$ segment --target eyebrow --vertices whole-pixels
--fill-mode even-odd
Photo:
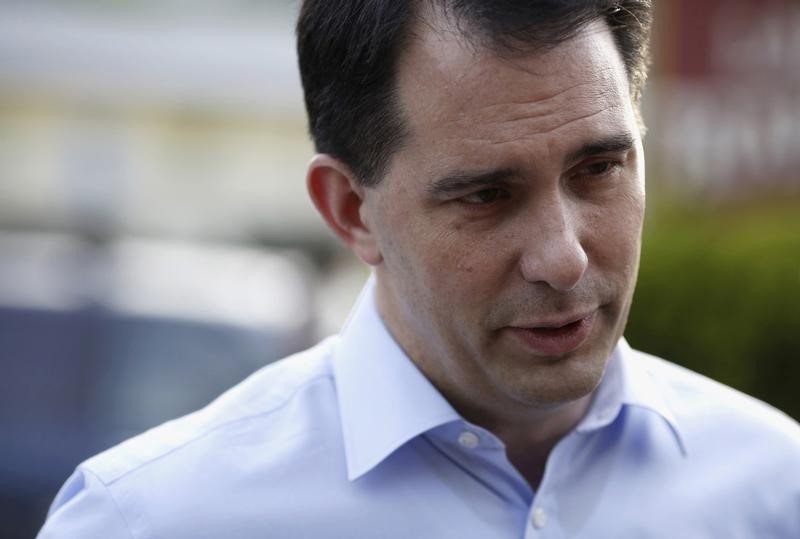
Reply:
[[[567,165],[577,162],[594,155],[605,153],[616,153],[630,150],[635,145],[635,140],[632,134],[628,133],[620,133],[584,145],[569,154],[566,160]]]
[[[516,169],[508,168],[503,168],[485,172],[458,172],[442,177],[429,186],[427,190],[429,194],[436,196],[461,192],[479,187],[492,186],[520,175]]]
[[[439,196],[461,192],[481,187],[493,186],[520,176],[520,172],[513,168],[502,168],[484,172],[469,172],[461,171],[446,175],[432,183],[427,189],[428,193],[433,196]],[[585,144],[567,155],[566,164],[573,163],[594,155],[627,151],[635,145],[635,139],[631,133],[622,133],[613,135]]]

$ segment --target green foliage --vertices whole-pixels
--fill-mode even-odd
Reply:
[[[626,335],[632,346],[669,359],[757,397],[783,410],[796,419],[800,418],[800,255],[800,201],[782,201],[743,208],[655,208],[646,223],[639,281]]]

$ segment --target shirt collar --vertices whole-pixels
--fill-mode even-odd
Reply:
[[[370,277],[343,328],[332,359],[340,412],[349,480],[354,480],[368,472],[408,441],[439,426],[461,419],[459,415],[409,358],[392,337],[377,312],[374,277]],[[678,424],[660,385],[655,381],[625,340],[621,339],[612,353],[608,366],[587,413],[575,429],[579,432],[587,432],[605,427],[614,421],[624,406],[638,407],[646,410],[667,423],[682,454],[686,456],[686,446]]]
[[[379,315],[376,308],[374,278],[369,279],[343,329],[332,360],[339,404],[349,480],[354,480],[366,473],[408,441],[438,426],[460,419],[459,415],[406,355],[389,333]]]
[[[602,381],[596,392],[589,410],[575,429],[579,432],[587,432],[607,426],[615,420],[624,406],[637,407],[646,410],[662,420],[668,425],[682,454],[686,457],[687,447],[679,425],[664,393],[663,387],[654,380],[651,373],[644,367],[642,358],[637,357],[638,353],[630,347],[623,337],[614,349]]]

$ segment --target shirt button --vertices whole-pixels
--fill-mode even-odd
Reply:
[[[533,512],[531,520],[533,525],[536,529],[541,529],[546,525],[547,517],[547,513],[540,507],[536,507]]]
[[[480,442],[479,436],[475,433],[470,431],[464,431],[459,435],[458,440],[459,444],[466,448],[471,449],[477,448]]]

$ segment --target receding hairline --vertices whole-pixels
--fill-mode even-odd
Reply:
[[[515,65],[516,61],[532,56],[547,54],[572,41],[597,36],[610,39],[608,51],[615,57],[613,70],[621,69],[623,93],[629,101],[638,125],[640,137],[645,133],[639,116],[638,105],[633,98],[630,79],[619,46],[613,38],[613,33],[607,22],[601,15],[590,20],[576,29],[569,38],[558,43],[538,44],[528,44],[526,49],[521,48],[508,49],[483,46],[458,29],[444,25],[451,24],[450,19],[420,19],[422,24],[414,27],[409,33],[410,38],[406,43],[397,59],[393,79],[395,98],[394,104],[396,113],[404,132],[403,141],[393,149],[387,161],[384,175],[397,155],[402,152],[414,138],[414,117],[419,116],[420,111],[414,111],[412,116],[407,100],[410,95],[403,91],[403,83],[409,75],[414,76],[419,72],[416,62],[420,59],[416,55],[421,51],[429,57],[446,62],[442,53],[452,50],[449,46],[454,46],[477,60],[484,55]],[[436,47],[438,37],[449,43],[443,47]],[[421,84],[426,84],[423,76]],[[543,78],[548,75],[542,71]],[[443,17],[440,13],[434,17]],[[413,92],[414,85],[409,86]],[[425,4],[434,3],[429,0]],[[463,57],[457,60],[463,62]]]
[[[453,0],[413,0],[409,3],[411,7],[411,15],[406,34],[406,40],[397,61],[406,55],[413,39],[419,39],[422,34],[419,29],[424,28],[444,37],[450,36],[474,50],[488,50],[500,57],[512,58],[523,55],[532,54],[554,48],[565,42],[578,36],[595,22],[602,22],[604,27],[613,33],[602,11],[578,20],[571,25],[558,29],[552,28],[548,31],[539,32],[538,36],[532,37],[528,35],[524,38],[506,33],[494,32],[479,22],[457,12]],[[621,53],[619,46],[615,43],[616,50]],[[519,35],[525,33],[518,28]]]

